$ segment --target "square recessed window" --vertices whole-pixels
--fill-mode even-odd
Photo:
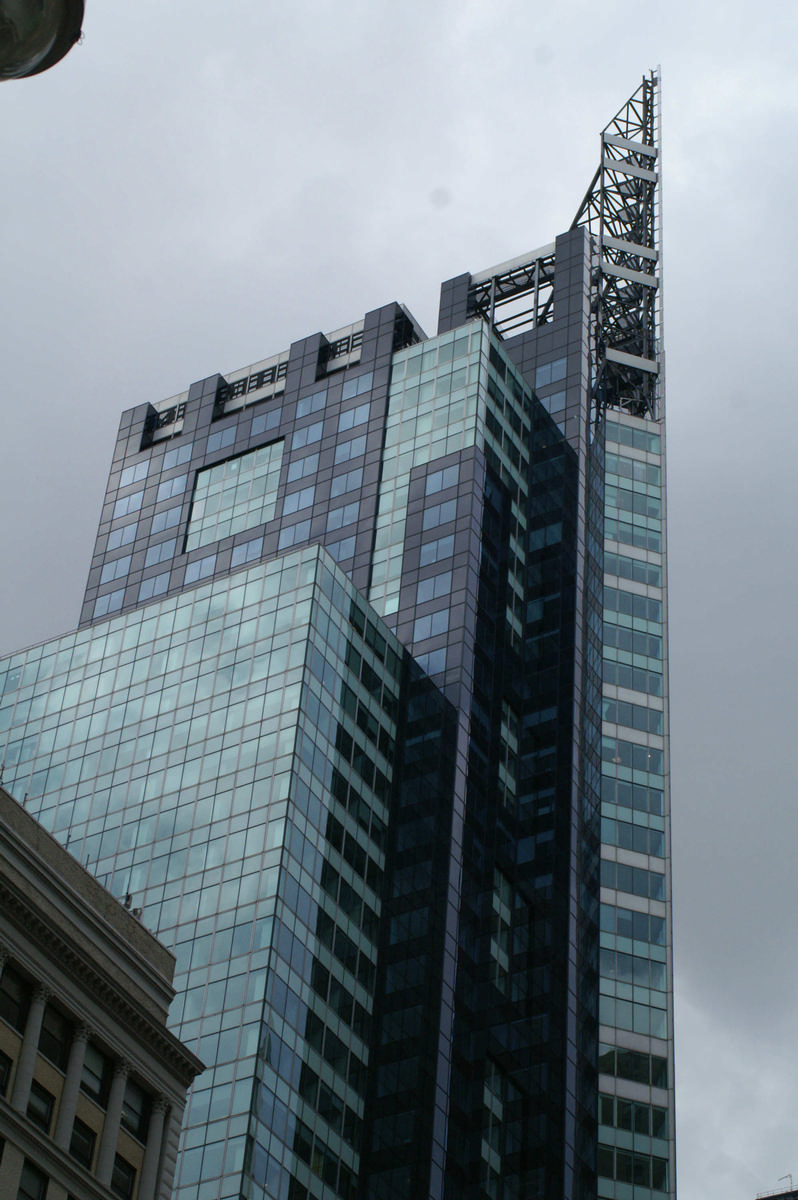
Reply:
[[[328,514],[326,528],[328,532],[342,528],[357,521],[359,513],[359,502],[353,502],[353,503],[337,508],[330,510]]]
[[[315,486],[310,486],[299,491],[293,492],[286,495],[283,502],[283,511],[284,515],[289,515],[296,512],[313,506],[315,495]]]
[[[124,602],[125,589],[123,588],[98,597],[95,603],[94,612],[94,616],[98,617],[107,615],[120,610]]]
[[[336,465],[348,461],[365,454],[367,438],[365,434],[359,437],[340,443],[336,446],[334,460]]]
[[[327,398],[327,389],[324,388],[298,400],[296,410],[296,418],[299,419],[321,410],[325,407]]]
[[[237,425],[232,425],[217,431],[209,435],[206,448],[206,453],[211,454],[221,449],[228,448],[234,445],[236,438]]]
[[[331,499],[336,498],[350,491],[360,490],[362,486],[364,473],[363,468],[357,468],[351,471],[337,475],[332,480],[330,494]]]
[[[319,460],[319,454],[308,455],[291,463],[288,468],[287,479],[289,483],[306,477],[315,474],[318,468]]]
[[[425,494],[430,495],[456,485],[458,481],[459,473],[459,466],[456,464],[449,467],[430,474],[427,478],[425,488]]]
[[[146,554],[144,565],[145,569],[170,559],[174,556],[176,545],[176,540],[172,539],[149,547]]]
[[[139,601],[145,601],[157,596],[163,594],[168,590],[170,577],[170,572],[169,571],[155,575],[142,581],[139,590]]]
[[[116,520],[132,513],[137,512],[141,509],[143,501],[143,491],[138,491],[117,500],[115,504],[112,516],[112,520]]]
[[[367,392],[371,389],[373,381],[373,372],[367,372],[358,376],[348,377],[343,385],[342,398],[344,401]]]
[[[182,494],[185,490],[187,479],[187,473],[162,482],[159,486],[156,498],[156,504]]]
[[[280,532],[278,544],[278,549],[281,551],[306,539],[310,536],[310,519],[285,528]]]
[[[283,441],[278,441],[205,469],[198,473],[189,523],[186,545],[188,551],[272,520],[275,511],[283,452]]]
[[[129,555],[105,563],[102,569],[100,580],[100,585],[106,584],[124,576],[128,573],[131,561],[131,556]]]
[[[340,414],[338,425],[338,432],[343,432],[365,423],[369,420],[371,404],[367,402],[356,407],[345,411]]]
[[[292,442],[292,448],[295,450],[313,444],[321,439],[323,430],[323,420],[296,430],[293,435]]]
[[[106,546],[106,551],[109,552],[122,547],[135,541],[138,526],[138,522],[134,522],[116,529],[112,529],[109,533]]]
[[[260,558],[263,548],[263,537],[258,537],[237,545],[233,547],[231,558],[231,568],[237,567],[250,562],[255,561]]]
[[[184,583],[189,584],[212,575],[215,569],[216,563],[216,554],[214,554],[195,560],[187,565],[184,578]]]
[[[119,484],[120,489],[141,481],[147,477],[149,466],[149,458],[139,463],[124,469],[121,474]]]
[[[179,525],[182,509],[182,505],[179,505],[169,508],[155,514],[152,521],[151,532],[153,534],[164,531]]]
[[[78,1118],[75,1118],[71,1138],[69,1151],[70,1155],[88,1169],[91,1169],[96,1139],[96,1133],[86,1124]]]
[[[192,443],[188,443],[167,451],[163,458],[162,469],[164,471],[186,463],[190,461],[192,453]]]
[[[279,427],[281,416],[281,409],[278,407],[271,407],[266,411],[257,415],[253,419],[250,434],[253,437],[275,430]]]

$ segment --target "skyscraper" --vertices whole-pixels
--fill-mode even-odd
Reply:
[[[601,134],[601,162],[569,230],[541,249],[442,285],[438,335],[428,338],[403,306],[392,303],[327,336],[317,333],[250,367],[196,382],[184,394],[123,413],[78,631],[0,662],[4,783],[118,895],[131,894],[145,921],[178,956],[174,1030],[210,1067],[191,1092],[176,1179],[178,1200],[393,1198],[661,1197],[673,1188],[664,523],[664,413],[659,276],[658,79],[648,76]]]

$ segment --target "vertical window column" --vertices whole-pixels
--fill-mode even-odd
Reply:
[[[148,1134],[141,1172],[139,1187],[139,1195],[143,1197],[156,1195],[156,1187],[163,1143],[168,1103],[165,1097],[159,1096],[153,1102]]]
[[[19,1111],[26,1113],[29,1100],[44,1012],[50,993],[44,986],[37,986],[34,992],[27,1018],[20,1055],[18,1061],[11,1101],[12,1106]]]
[[[113,1169],[120,1129],[123,1102],[129,1068],[127,1062],[119,1061],[115,1064],[97,1160],[96,1175],[98,1182],[106,1186],[110,1184]]]
[[[86,1047],[89,1037],[89,1030],[84,1024],[75,1029],[69,1055],[54,1136],[55,1143],[63,1150],[69,1149],[83,1070]]]

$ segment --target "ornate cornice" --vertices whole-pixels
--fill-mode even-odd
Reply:
[[[142,1042],[170,1068],[184,1086],[188,1087],[204,1066],[180,1041],[129,997],[121,987],[70,938],[45,918],[29,898],[23,895],[7,879],[0,879],[0,912],[18,931],[23,942],[32,943],[83,991],[89,993],[126,1030]],[[59,993],[55,980],[41,980],[44,986]],[[8,948],[13,958],[13,947]]]

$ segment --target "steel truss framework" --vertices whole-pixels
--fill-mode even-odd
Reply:
[[[570,228],[585,227],[590,234],[594,253],[592,288],[593,393],[596,417],[604,408],[621,408],[637,415],[657,416],[660,392],[659,191],[659,81],[657,72],[651,72],[601,133],[601,161]],[[469,290],[469,312],[488,320],[503,338],[546,323],[553,318],[554,248],[542,255],[510,264],[505,269],[474,281]]]

